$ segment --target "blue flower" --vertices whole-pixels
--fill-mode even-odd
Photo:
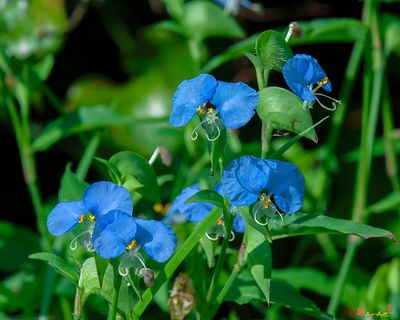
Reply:
[[[125,212],[118,210],[113,210],[104,215],[99,218],[94,228],[93,235],[93,246],[98,255],[105,259],[109,259],[118,257],[123,254],[121,261],[119,270],[122,275],[127,275],[127,269],[133,267],[136,269],[147,269],[142,256],[138,251],[141,247],[146,254],[154,260],[160,262],[165,262],[174,253],[176,246],[176,236],[174,231],[164,223],[160,221],[139,219],[131,216]]]
[[[306,54],[297,54],[292,58],[287,60],[282,70],[286,83],[293,92],[303,100],[308,101],[316,101],[323,107],[329,110],[336,110],[336,103],[340,103],[340,101],[320,93],[316,93],[317,90],[322,87],[326,92],[331,92],[332,86],[328,78],[316,59]],[[317,96],[322,96],[332,100],[332,107],[327,107],[321,103]]]
[[[202,120],[200,125],[212,125],[218,130],[217,139],[220,132],[218,124],[220,120],[225,127],[232,129],[236,129],[241,127],[248,123],[253,116],[258,103],[258,93],[247,85],[241,82],[233,83],[218,81],[210,74],[201,74],[195,78],[183,81],[178,87],[172,99],[172,112],[170,118],[170,124],[176,126],[184,126],[198,113]],[[193,133],[196,133],[193,139],[197,138],[196,128]],[[210,140],[215,138],[208,137]]]
[[[199,202],[185,203],[188,199],[201,190],[199,184],[195,184],[183,190],[180,195],[178,195],[172,203],[163,221],[169,225],[173,225],[184,222],[186,220],[193,222],[198,222],[202,221],[215,206],[212,204],[205,202]],[[238,233],[244,233],[245,227],[245,223],[243,219],[240,215],[235,215],[233,227],[233,230]],[[216,238],[224,234],[224,224],[222,216],[217,222],[217,224],[214,228],[213,233],[219,234]],[[215,191],[222,195],[222,190],[221,185],[219,182],[214,188]]]
[[[69,231],[79,223],[85,223],[90,226],[94,224],[95,220],[101,216],[112,210],[119,210],[131,214],[133,209],[132,201],[129,193],[126,189],[111,182],[102,181],[91,184],[84,192],[83,199],[79,201],[75,201],[61,202],[54,207],[47,218],[47,226],[50,233],[56,236],[61,235]]]
[[[253,7],[254,5],[251,1],[247,0],[240,0],[239,2],[239,6],[240,5],[244,7],[249,9]],[[213,1],[221,5],[222,6],[228,5],[227,4],[228,0],[215,0]]]
[[[304,195],[304,177],[295,165],[290,163],[277,160],[264,160],[251,156],[243,156],[234,160],[225,168],[222,178],[222,188],[224,193],[231,203],[236,206],[248,206],[256,203],[253,210],[256,221],[259,222],[259,214],[263,215],[267,218],[274,216],[275,212],[279,212],[277,208],[289,214],[293,213],[299,210],[302,206]],[[275,203],[272,202],[272,197]]]

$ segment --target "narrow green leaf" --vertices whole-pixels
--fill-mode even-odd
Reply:
[[[265,298],[268,304],[270,301],[270,287],[271,281],[272,259],[272,254],[270,245],[263,234],[249,225],[246,228],[246,249],[245,253],[246,261],[255,280],[257,284],[263,293]]]
[[[375,214],[381,213],[393,210],[397,210],[400,206],[400,192],[395,191],[384,197],[377,202],[369,206],[366,210],[368,213]]]
[[[44,151],[60,140],[78,132],[92,130],[99,127],[103,127],[123,125],[129,124],[130,118],[122,115],[109,107],[103,106],[95,106],[91,107],[82,107],[77,110],[62,116],[49,124],[48,126],[44,128],[34,140],[32,145],[33,151]]]
[[[207,264],[209,268],[213,268],[215,265],[215,248],[217,243],[216,241],[212,241],[205,236],[203,236],[200,240],[199,242],[206,256],[207,262]]]
[[[168,262],[165,266],[163,270],[160,272],[155,280],[153,288],[148,288],[144,293],[141,300],[137,303],[134,309],[134,313],[139,317],[144,311],[151,301],[152,301],[153,297],[165,282],[172,276],[175,271],[204,235],[204,234],[217,220],[221,215],[223,211],[219,208],[214,208],[206,217],[202,222],[198,223],[191,234],[183,244],[175,253]]]
[[[325,117],[313,125],[312,127],[308,128],[297,135],[293,137],[286,143],[271,155],[267,157],[269,158],[276,159],[283,155],[286,151],[302,137],[312,130],[327,119],[330,117],[328,116]]]
[[[282,71],[282,69],[287,60],[293,57],[293,54],[291,49],[281,34],[275,31],[271,30],[267,30],[260,35],[257,40],[255,46],[256,51],[257,55],[264,67],[270,70]]]
[[[41,260],[46,262],[62,275],[70,280],[76,285],[78,285],[79,278],[79,274],[73,266],[69,264],[64,260],[60,257],[54,254],[45,252],[39,252],[41,253],[36,253],[29,255],[29,258],[34,259]]]
[[[224,204],[222,196],[216,192],[211,190],[201,190],[188,199],[187,198],[186,203],[195,202],[205,202],[213,204],[217,206],[218,207],[223,208]]]
[[[212,2],[201,0],[195,0],[185,4],[181,22],[182,27],[185,31],[188,38],[195,38],[202,40],[211,37],[241,37],[245,35],[244,31],[239,25],[234,18],[224,13],[222,8]]]
[[[285,215],[284,220],[282,224],[278,223],[272,225],[270,230],[272,239],[279,239],[294,236],[324,233],[333,234],[350,234],[359,236],[365,239],[381,237],[390,239],[398,245],[398,241],[392,233],[384,229],[378,228],[363,224],[354,222],[349,220],[339,219],[323,215],[316,215],[301,213],[296,213],[289,215]]]
[[[68,163],[66,167],[65,171],[61,179],[61,185],[59,190],[58,197],[59,201],[68,201],[81,200],[83,195],[84,190],[90,185],[78,178],[76,174],[71,171],[71,163]]]
[[[266,126],[272,129],[284,130],[299,134],[313,126],[313,122],[309,111],[303,108],[303,102],[293,93],[283,88],[277,87],[268,87],[263,89],[259,93],[259,103],[257,108],[257,112],[262,121],[266,123]],[[303,135],[305,137],[317,143],[318,140],[314,128],[312,128]]]
[[[115,166],[119,171],[125,180],[123,185],[131,192],[136,191],[142,195],[145,198],[155,202],[160,202],[160,192],[155,172],[152,166],[150,166],[147,160],[138,154],[130,151],[123,151],[114,155],[109,159],[109,163]]]

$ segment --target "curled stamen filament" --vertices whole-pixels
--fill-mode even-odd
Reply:
[[[78,243],[77,243],[79,238],[87,234],[89,234],[89,240],[84,241],[84,245],[87,250],[91,252],[94,251],[93,246],[91,240],[91,236],[92,234],[90,230],[88,230],[79,234],[71,241],[70,245],[70,249],[73,251],[77,249],[78,245]]]
[[[229,241],[231,242],[235,240],[235,233],[232,231],[231,230]]]
[[[217,133],[216,137],[212,138],[211,139],[206,131],[206,137],[208,141],[213,142],[211,141],[216,141],[220,136],[221,132],[219,127],[215,121],[214,119],[210,119],[215,126],[217,130]]]
[[[209,119],[206,118],[204,119],[197,125],[196,126],[193,130],[191,134],[191,138],[193,141],[197,140],[198,136],[197,129],[204,123]]]
[[[324,94],[318,93],[314,93],[314,96],[319,105],[325,109],[331,111],[335,111],[336,109],[337,104],[340,104],[341,102],[341,101],[328,96]],[[317,96],[321,96],[327,98],[332,101],[332,107],[328,107],[321,103]]]
[[[122,267],[121,264],[118,267],[118,271],[121,276],[124,277],[128,276],[129,272],[129,269],[125,267]]]
[[[262,221],[258,220],[257,216],[259,212],[260,211],[255,211],[254,215],[254,219],[256,223],[262,226],[264,226],[268,224],[268,217],[265,222],[260,222]]]
[[[217,233],[213,238],[207,231],[205,234],[208,239],[212,241],[217,241],[219,237]]]

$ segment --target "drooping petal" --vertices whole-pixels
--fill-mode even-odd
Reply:
[[[233,226],[233,230],[238,233],[244,233],[245,231],[246,225],[246,221],[243,219],[241,215],[237,214],[234,218]]]
[[[68,202],[62,202],[56,205],[52,210],[49,215],[47,219],[47,226],[50,233],[56,236],[58,236],[67,232],[73,228],[79,221],[81,214],[84,214],[88,211],[84,205],[82,201],[72,201]]]
[[[98,217],[107,213],[113,210],[119,210],[124,212],[128,214],[132,214],[133,208],[132,200],[128,191],[123,187],[110,182],[104,181],[94,183],[85,190],[83,198],[83,201],[87,209],[94,215]]]
[[[135,238],[140,246],[142,246],[147,255],[153,259],[159,262],[163,262],[169,259],[175,250],[176,248],[176,235],[174,231],[168,226],[164,223],[160,221],[153,220],[149,220],[135,219],[137,226],[137,230]]]
[[[199,222],[203,220],[207,215],[215,206],[209,203],[201,202],[185,203],[186,201],[200,190],[199,184],[196,184],[184,189],[176,198],[173,202],[167,214],[167,217],[172,217],[176,211],[181,214],[188,220],[192,222]]]
[[[315,77],[315,73],[314,64],[311,59],[313,59],[311,56],[303,54],[297,54],[292,58],[287,60],[282,70],[283,75],[286,82],[290,89],[298,96],[302,99],[307,101],[311,101],[316,100],[308,85],[312,83]]]
[[[259,195],[266,187],[269,175],[269,167],[265,165],[261,159],[251,156],[243,156],[232,161],[225,169],[222,176],[222,182],[223,192],[232,204],[238,206],[243,206],[250,205],[256,201]]]
[[[137,226],[133,217],[125,212],[118,210],[113,210],[99,217],[96,222],[93,233],[92,239],[94,247],[99,256],[106,259],[116,258],[125,252],[126,247],[132,240],[136,238]]]
[[[210,102],[215,105],[217,110],[219,113],[221,121],[227,128],[234,129],[242,127],[248,123],[255,113],[258,102],[258,92],[242,82],[233,83],[219,81],[214,94]]]
[[[217,82],[213,76],[208,74],[201,74],[195,78],[189,80],[185,80],[179,85],[172,98],[172,112],[170,118],[170,124],[176,126],[184,126],[193,118],[196,113],[196,108],[203,105],[203,103],[208,102],[214,93]]]
[[[307,57],[310,57],[310,62],[313,66],[314,72],[313,76],[310,82],[313,85],[318,84],[318,82],[322,81],[326,76],[326,74],[322,68],[321,67],[319,63],[316,59],[309,56]],[[326,91],[330,92],[332,90],[332,86],[329,80],[328,81],[326,84],[322,85],[322,88]]]
[[[292,163],[276,160],[264,160],[265,162],[271,169],[270,174],[266,188],[267,188],[268,192],[273,194],[273,198],[279,209],[289,214],[296,212],[302,207],[305,189],[304,182],[304,177],[297,167]]]

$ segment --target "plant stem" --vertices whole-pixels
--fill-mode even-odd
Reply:
[[[120,275],[118,271],[118,266],[119,262],[114,259],[110,262],[113,268],[113,290],[112,299],[107,318],[107,320],[115,320],[117,313],[118,302],[119,294],[120,289],[122,280]]]
[[[219,309],[224,300],[226,294],[229,290],[235,280],[241,272],[242,271],[244,266],[245,266],[246,260],[242,259],[236,263],[231,273],[224,286],[218,295],[214,303],[208,313],[206,313],[202,319],[208,320],[209,319],[213,319],[215,315]]]
[[[134,308],[133,313],[137,318],[143,313],[151,301],[153,297],[158,291],[165,282],[172,276],[175,271],[191,251],[196,245],[200,239],[204,234],[217,220],[220,216],[221,212],[219,208],[214,208],[206,217],[202,222],[198,223],[194,230],[179,249],[178,249],[165,266],[163,270],[160,272],[155,280],[153,288],[148,288],[144,293],[141,300],[139,300]]]
[[[74,308],[73,319],[76,320],[80,320],[81,318],[82,307],[81,302],[82,296],[82,292],[81,288],[77,287],[76,290],[75,298],[74,303]]]
[[[365,222],[369,217],[363,214],[366,204],[369,178],[372,159],[372,151],[382,93],[384,78],[384,61],[381,46],[382,48],[378,27],[377,4],[376,0],[369,0],[365,2],[367,10],[367,22],[369,22],[372,39],[372,74],[373,78],[371,98],[366,95],[371,91],[367,90],[369,85],[370,72],[365,76],[364,89],[365,94],[364,98],[361,140],[361,144],[355,189],[355,199],[352,214],[352,220],[356,222]],[[359,243],[359,240],[350,235],[344,259],[342,263],[334,291],[328,306],[328,313],[335,314],[337,310],[347,277]]]
[[[260,120],[262,121],[261,132],[261,158],[265,160],[268,149],[270,139],[272,132],[272,130],[268,128],[267,130],[267,127],[264,121]],[[260,66],[256,66],[255,64],[257,82],[259,91],[260,91],[267,86],[268,76],[269,76],[269,72],[264,70],[265,69]]]
[[[94,157],[98,147],[101,139],[99,133],[96,133],[91,139],[78,165],[76,172],[77,177],[80,179],[84,180],[86,176]]]

